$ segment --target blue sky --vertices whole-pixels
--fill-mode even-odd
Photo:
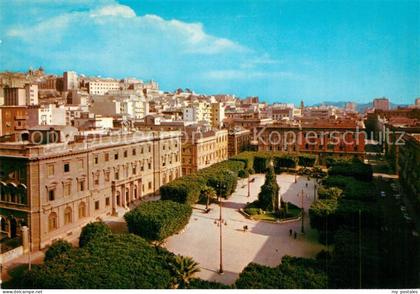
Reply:
[[[413,103],[414,98],[420,97],[420,1],[344,1],[214,0],[201,1],[195,0],[100,0],[96,1],[78,0],[54,0],[12,1],[0,0],[0,70],[24,70],[42,65],[47,72],[60,73],[65,70],[72,70],[89,75],[111,76],[119,78],[128,76],[157,80],[163,90],[173,90],[179,87],[192,89],[197,92],[210,94],[227,93],[243,97],[256,95],[269,102],[298,102],[302,99],[308,104],[324,101],[355,101],[364,103],[385,95],[395,103]]]

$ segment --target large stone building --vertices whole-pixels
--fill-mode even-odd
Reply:
[[[29,227],[30,240],[34,251],[43,248],[57,238],[72,239],[78,236],[82,227],[87,223],[107,215],[118,214],[125,211],[129,204],[157,191],[161,185],[181,176],[181,136],[179,132],[118,133],[114,135],[86,137],[77,135],[77,129],[72,127],[57,127],[41,126],[30,130],[28,141],[0,143],[0,211],[2,236],[13,238],[19,235],[21,226],[25,225]]]
[[[250,130],[238,128],[229,130],[228,137],[228,156],[231,157],[236,155],[244,151],[249,150],[250,146],[251,132]]]
[[[301,122],[300,124],[278,123],[256,127],[251,136],[251,145],[255,146],[257,150],[262,151],[304,152],[318,155],[321,161],[327,156],[355,156],[363,159],[365,155],[365,136],[363,123],[356,121],[348,120],[344,121],[332,120],[330,121],[320,120],[319,121]]]
[[[198,128],[187,128],[183,133],[184,136],[182,141],[182,174],[187,175],[227,159],[228,157],[228,134],[227,130],[201,130]]]

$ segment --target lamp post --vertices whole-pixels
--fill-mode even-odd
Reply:
[[[303,199],[304,193],[302,188],[301,193],[298,193],[297,195],[298,197],[301,196],[301,221],[302,219],[301,226],[301,233],[304,234],[304,205]]]
[[[317,186],[316,182],[315,184],[314,182],[314,203],[316,200]]]
[[[222,205],[223,207],[222,201],[221,190],[227,187],[221,183],[217,184],[218,191],[219,207],[219,219],[214,222],[218,227],[219,225],[219,235],[220,251],[219,255],[220,261],[219,270],[219,274],[223,274],[224,273],[223,266],[223,237],[222,239],[223,233],[223,225],[227,225],[227,223],[222,217]]]
[[[250,196],[250,182],[251,184],[250,174],[248,177],[248,199]]]

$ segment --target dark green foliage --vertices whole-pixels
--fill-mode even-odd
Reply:
[[[46,252],[45,253],[44,262],[55,258],[59,256],[61,257],[70,253],[72,249],[73,249],[72,244],[67,241],[60,239],[58,240],[53,242]]]
[[[318,190],[318,199],[334,199],[336,200],[342,196],[343,190],[337,187],[333,187],[327,188],[321,186]]]
[[[217,184],[227,187],[221,191],[223,197],[228,197],[236,189],[237,181],[237,176],[240,171],[244,169],[244,163],[240,161],[227,160],[213,165],[207,168],[201,170],[191,175],[184,176],[164,185],[160,189],[161,200],[170,200],[191,205],[195,203],[199,200],[200,194],[206,185],[216,189]]]
[[[156,250],[140,237],[131,234],[111,235],[94,238],[82,248],[72,250],[68,255],[50,260],[41,265],[35,267],[22,278],[19,284],[21,288],[52,289],[155,289],[169,288],[172,281],[171,273],[168,265],[174,260],[173,254],[163,249]]]
[[[148,240],[157,240],[161,241],[183,229],[187,225],[193,209],[188,205],[166,200],[164,201],[152,201],[143,203],[133,210],[128,212],[123,216],[127,224],[129,232],[136,234]]]
[[[93,239],[95,239],[103,236],[107,236],[111,234],[111,230],[105,223],[101,222],[94,222],[87,224],[82,230],[79,239],[79,247],[83,247],[84,246]]]
[[[245,168],[249,169],[254,167],[254,158],[257,153],[258,152],[254,152],[246,151],[248,152],[243,152],[237,155],[230,158],[230,160],[235,161],[240,161],[244,162],[245,166]]]
[[[275,155],[273,158],[274,167],[275,171],[278,175],[280,173],[285,169],[294,168],[296,167],[297,159],[295,156],[293,156],[286,154],[283,154],[279,155]]]
[[[240,289],[323,289],[327,288],[328,284],[327,276],[323,269],[322,265],[315,259],[298,258],[296,257],[284,256],[280,265],[273,268],[260,265],[255,263],[251,263],[243,270],[235,284],[236,287]]]
[[[170,200],[191,205],[195,203],[199,200],[200,193],[205,185],[193,180],[188,177],[183,177],[176,180],[161,187],[160,190],[161,200]]]
[[[186,257],[179,255],[177,255],[174,260],[170,265],[173,277],[172,288],[179,288],[183,289],[188,288],[189,284],[193,277],[197,273],[201,271],[197,263],[190,257]]]
[[[362,163],[362,162],[355,160],[350,161],[352,162],[339,163],[334,165],[329,168],[328,174],[330,175],[334,175],[351,176],[361,181],[371,181],[373,176],[373,170],[371,165]]]
[[[248,170],[244,169],[245,170],[240,170],[238,174],[239,177],[241,178],[245,178],[249,177],[249,173]]]
[[[331,199],[326,199],[324,200],[318,200],[312,204],[309,210],[309,214],[311,227],[319,230],[323,230],[327,227],[329,231],[333,232],[341,226],[346,225],[352,228],[356,228],[358,224],[358,214],[360,209],[363,223],[372,228],[376,227],[379,222],[379,215],[375,205],[371,203],[354,200],[347,200],[343,199],[339,200]]]
[[[349,157],[341,158],[343,157],[335,157],[331,156],[326,158],[325,161],[327,168],[340,164],[343,164],[350,163],[352,159]]]
[[[255,174],[255,170],[252,168],[248,168],[247,170],[250,175]]]
[[[266,172],[268,167],[271,160],[271,156],[269,154],[259,153],[254,157],[254,165],[253,167],[256,173],[264,173]]]
[[[316,161],[316,157],[315,155],[307,154],[302,154],[298,156],[298,165],[306,167],[313,167]]]
[[[375,190],[375,186],[370,183],[362,181],[357,180],[352,177],[338,176],[329,176],[323,180],[323,184],[327,187],[337,187],[343,190],[343,198],[348,199],[360,200],[367,201],[371,201],[376,199]]]
[[[276,176],[274,172],[274,168],[271,166],[269,166],[265,178],[265,183],[261,186],[261,190],[258,196],[258,201],[260,208],[266,211],[271,211],[278,210],[279,205],[278,201],[279,201],[278,197],[279,189],[280,189],[277,183]]]
[[[229,289],[232,288],[228,286],[217,282],[213,282],[195,278],[196,279],[192,279],[188,287],[188,289]]]

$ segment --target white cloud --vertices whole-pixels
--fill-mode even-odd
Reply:
[[[98,17],[115,16],[128,17],[126,18],[135,17],[136,13],[129,7],[124,5],[107,5],[109,6],[102,7],[91,12],[90,15],[92,17]]]
[[[71,37],[71,32],[78,29],[84,30],[86,26],[93,26],[90,32],[96,38],[95,29],[99,30],[104,26],[108,26],[109,36],[116,33],[125,34],[127,41],[135,43],[139,39],[144,40],[143,32],[147,34],[150,42],[172,47],[185,53],[206,54],[219,54],[233,52],[246,51],[246,48],[230,40],[210,35],[205,32],[202,23],[189,23],[176,20],[166,20],[156,15],[151,15],[137,16],[135,12],[128,6],[115,4],[99,7],[83,12],[79,12],[63,13],[57,16],[43,20],[34,25],[26,26],[18,26],[10,28],[7,32],[7,36],[19,38],[29,43],[34,42],[38,43],[47,36],[51,35],[55,41],[60,40],[65,37],[66,31]]]

